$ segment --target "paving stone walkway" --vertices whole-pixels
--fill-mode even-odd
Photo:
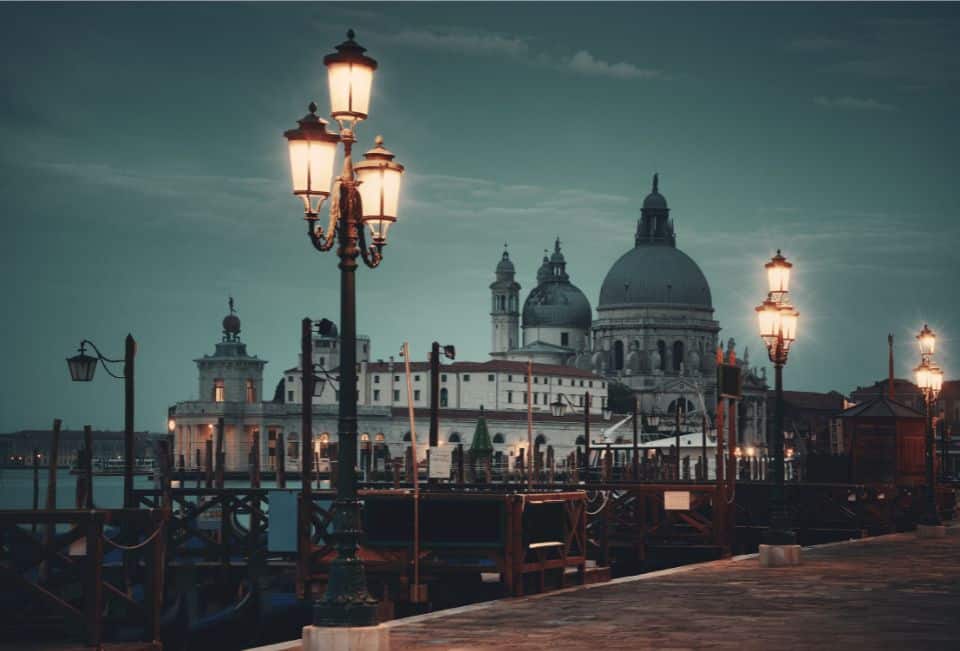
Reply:
[[[761,568],[755,559],[729,560],[533,597],[509,599],[391,623],[391,651],[433,650],[468,651],[526,651],[556,649],[821,649],[960,649],[960,530],[952,529],[947,538],[920,540],[908,533],[804,550],[802,566],[787,568]]]

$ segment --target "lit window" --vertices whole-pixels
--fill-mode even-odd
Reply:
[[[254,381],[251,379],[246,379],[246,402],[251,404],[256,402],[256,391]]]
[[[225,402],[225,394],[224,379],[214,379],[214,402]]]

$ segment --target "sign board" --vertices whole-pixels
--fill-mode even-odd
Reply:
[[[664,491],[664,506],[665,510],[680,510],[685,511],[690,510],[690,491]]]
[[[439,446],[429,448],[429,473],[428,477],[432,479],[449,479],[451,470],[453,446]]]
[[[721,398],[742,399],[742,385],[741,370],[739,366],[728,364],[721,364],[717,366],[717,378],[718,392]]]
[[[331,469],[330,463],[330,459],[326,457],[321,457],[317,459],[316,473],[329,473]]]

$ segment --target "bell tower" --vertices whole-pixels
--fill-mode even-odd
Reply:
[[[490,285],[492,301],[491,310],[492,344],[491,354],[504,353],[519,347],[519,294],[520,286],[515,280],[515,269],[504,244],[503,255],[496,268],[496,280]]]

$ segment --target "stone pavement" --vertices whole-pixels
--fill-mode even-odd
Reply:
[[[389,622],[392,651],[432,650],[481,651],[537,651],[551,649],[869,649],[960,649],[960,530],[953,528],[947,538],[920,540],[912,534],[899,534],[803,550],[803,565],[784,568],[760,568],[755,557],[721,561],[529,597],[503,600]]]

